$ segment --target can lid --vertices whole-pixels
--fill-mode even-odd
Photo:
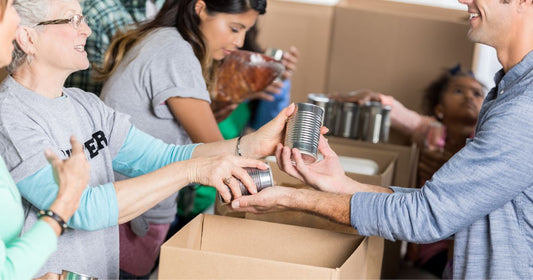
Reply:
[[[324,102],[329,102],[330,100],[328,96],[322,93],[309,93],[308,95],[308,99],[311,101]]]
[[[343,102],[343,109],[351,109],[358,106],[357,105],[356,103],[348,102]]]
[[[283,50],[269,47],[270,48],[266,48],[265,53],[267,55],[273,58],[278,61],[281,61],[283,58]]]

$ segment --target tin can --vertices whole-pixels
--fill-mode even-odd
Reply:
[[[382,106],[380,102],[368,102],[363,106],[364,110],[363,117],[361,120],[362,129],[361,130],[361,140],[374,143],[378,143],[380,138],[381,125],[382,121]]]
[[[269,168],[264,170],[256,168],[244,168],[247,172],[253,181],[257,188],[258,192],[266,188],[274,186],[274,182],[272,172],[269,163],[265,162]],[[240,189],[242,195],[250,195],[249,191],[243,183],[238,179]],[[232,195],[231,199],[233,200],[233,195],[230,190],[230,194]]]
[[[273,58],[277,61],[281,61],[283,58],[283,54],[284,54],[283,50],[270,47],[267,47],[265,50],[264,54],[269,56]]]
[[[325,110],[328,102],[330,101],[330,98],[326,95],[322,93],[310,93],[307,95],[308,99],[307,102],[318,106]]]
[[[339,124],[338,130],[336,131],[336,135],[341,137],[348,138],[357,139],[359,134],[359,107],[356,103],[346,102],[342,102],[342,109],[340,114],[338,118],[340,119]]]
[[[384,106],[382,109],[381,113],[382,117],[381,128],[379,139],[380,139],[379,142],[386,143],[389,141],[389,137],[391,122],[391,116],[390,118],[391,110],[391,106]]]
[[[284,52],[282,51],[284,50],[268,47],[265,50],[264,54],[274,59],[275,61],[280,62],[282,61]],[[282,71],[276,78],[274,81],[275,82],[283,82],[282,75],[284,71]],[[285,66],[282,65],[284,70],[285,70]]]
[[[326,94],[320,93],[308,93],[308,103],[316,105],[322,108],[324,111],[323,125],[327,127],[329,131],[327,134],[334,134],[335,128],[335,121],[337,113],[338,102],[334,100],[329,98]]]
[[[308,103],[297,103],[296,106],[295,111],[288,119],[286,126],[284,145],[291,148],[296,148],[300,150],[303,159],[305,163],[312,163],[317,160],[318,146],[320,131],[323,121],[324,111],[321,107]]]
[[[62,270],[61,277],[61,279],[66,280],[98,280],[98,278],[85,275],[69,271],[65,270]]]

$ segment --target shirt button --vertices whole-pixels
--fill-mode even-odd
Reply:
[[[499,94],[500,94],[500,95],[504,93],[504,90],[501,90]]]

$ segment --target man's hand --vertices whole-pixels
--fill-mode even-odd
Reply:
[[[243,196],[238,199],[232,201],[231,206],[235,211],[257,213],[263,213],[283,211],[289,209],[285,206],[287,200],[291,198],[291,193],[296,189],[278,186],[274,186],[272,187],[266,188],[257,193],[253,195]]]

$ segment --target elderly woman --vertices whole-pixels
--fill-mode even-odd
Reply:
[[[14,5],[21,17],[21,24],[17,32],[15,58],[8,70],[11,74],[0,87],[1,136],[0,147],[6,158],[6,163],[22,195],[27,202],[25,206],[29,213],[25,222],[26,228],[36,222],[36,210],[46,208],[50,203],[57,189],[46,163],[37,151],[49,146],[62,158],[66,157],[72,152],[68,137],[71,133],[83,142],[88,159],[92,167],[88,187],[82,195],[80,207],[68,223],[69,228],[59,241],[58,250],[48,261],[38,275],[50,272],[58,273],[63,269],[100,278],[117,278],[119,270],[118,257],[118,224],[126,222],[139,215],[188,184],[193,182],[216,187],[226,201],[230,199],[230,190],[236,198],[241,196],[238,179],[242,181],[253,194],[257,188],[243,167],[267,168],[263,162],[249,158],[259,158],[273,153],[280,140],[287,116],[292,112],[293,106],[282,112],[278,117],[255,133],[242,138],[207,144],[178,146],[166,144],[138,130],[131,124],[128,116],[117,112],[106,106],[95,95],[73,88],[64,88],[63,84],[67,76],[73,72],[88,67],[87,57],[83,47],[90,32],[77,0],[20,0]],[[133,178],[114,183],[113,170]]]
[[[63,231],[62,224],[73,215],[79,205],[80,197],[87,184],[89,176],[89,167],[81,145],[72,137],[71,144],[73,148],[71,157],[64,161],[59,160],[53,153],[47,151],[46,155],[53,167],[57,178],[58,190],[57,197],[50,207],[41,213],[39,221],[33,224],[24,234],[20,234],[24,221],[24,212],[22,206],[20,194],[7,169],[2,158],[0,156],[0,225],[0,237],[1,241],[0,248],[0,279],[29,279],[34,275],[56,248],[57,244],[57,238]],[[4,66],[10,62],[16,28],[20,20],[18,15],[13,6],[13,0],[0,0],[0,67]]]

